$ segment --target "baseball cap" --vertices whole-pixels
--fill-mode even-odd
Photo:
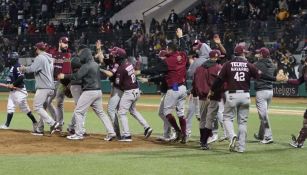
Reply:
[[[221,57],[221,52],[218,50],[213,50],[209,52],[209,57],[212,58],[217,57]]]
[[[63,42],[63,43],[67,44],[69,41],[68,37],[61,37],[59,40],[59,42]]]
[[[123,58],[127,56],[126,51],[123,49],[118,47],[114,47],[110,49],[109,50],[110,54],[116,57],[122,57]]]
[[[248,53],[248,52],[245,48],[245,46],[241,45],[237,45],[234,49],[234,53],[240,55],[242,55],[244,53]]]
[[[257,50],[256,49],[256,53],[262,54],[261,55],[265,58],[266,58],[270,56],[270,52],[268,48],[264,47],[261,48]]]
[[[47,44],[43,42],[39,42],[35,44],[34,48],[44,51],[47,49]]]

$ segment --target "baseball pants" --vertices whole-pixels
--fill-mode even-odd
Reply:
[[[201,109],[197,108],[200,106],[200,101],[198,97],[193,97],[193,95],[191,95],[189,96],[189,100],[188,104],[189,104],[187,113],[186,117],[187,125],[187,129],[186,133],[187,135],[191,135],[192,131],[193,116],[196,115],[200,116],[199,111]]]
[[[164,104],[165,94],[162,94],[162,97],[160,102],[159,109],[158,113],[160,117],[163,121],[163,137],[167,139],[170,139],[171,137],[171,124],[170,126],[169,122],[165,116],[164,117],[163,112]]]
[[[75,105],[77,105],[77,103],[83,91],[82,90],[82,86],[80,85],[71,85],[70,88],[71,93],[73,97]],[[71,129],[75,129],[76,123],[75,115],[74,112],[71,120],[71,124],[70,124],[67,126]],[[84,127],[85,123],[83,123],[83,133],[85,133],[85,129]]]
[[[143,117],[136,109],[136,103],[140,96],[140,92],[139,89],[130,89],[132,90],[128,90],[124,91],[121,99],[119,105],[119,109],[118,113],[121,121],[122,126],[123,136],[131,136],[128,123],[127,112],[129,111],[132,116],[141,124],[144,128],[145,129],[149,127],[149,125],[145,119]]]
[[[56,94],[55,92],[52,96],[48,96],[46,102],[44,104],[44,109],[47,109],[49,112],[52,118],[56,121],[57,119],[56,109],[54,105],[53,106],[52,102],[56,95]],[[56,86],[56,81],[55,84]]]
[[[238,128],[238,141],[236,146],[238,149],[238,151],[245,151],[246,140],[247,136],[247,123],[249,111],[250,101],[250,96],[249,92],[238,91],[235,93],[230,93],[226,90],[225,95],[226,99],[224,111],[224,125],[230,140],[235,136],[236,136],[234,129],[233,122],[236,114],[237,118]]]
[[[27,96],[28,96],[27,92],[25,88],[22,89],[23,92],[18,91],[16,90],[10,91],[8,99],[7,108],[7,113],[14,113],[17,105],[18,107],[19,105],[20,110],[23,112],[27,113],[31,111],[27,102]]]
[[[55,95],[56,101],[56,117],[57,115],[56,121],[60,123],[60,126],[63,126],[64,124],[64,116],[63,118],[64,112],[64,101],[65,97],[64,90],[64,85],[58,81],[56,85],[56,97]]]
[[[89,90],[87,91],[83,91],[77,103],[77,105],[74,111],[75,118],[76,122],[75,133],[80,136],[84,135],[83,134],[83,126],[85,119],[85,114],[90,106],[91,106],[93,110],[100,119],[106,128],[107,133],[111,136],[115,136],[115,134],[112,123],[107,115],[104,113],[102,105],[102,94],[101,90]]]
[[[224,128],[223,118],[224,106],[225,100],[222,98],[218,103],[219,108],[218,106],[217,118],[218,122],[220,125],[220,126],[223,130],[224,137],[226,138],[227,136],[226,130],[224,129],[225,127]],[[218,130],[213,130],[213,132],[212,130],[213,134],[218,133]]]
[[[176,113],[178,117],[183,117],[184,115],[184,111],[185,99],[187,95],[186,90],[186,86],[182,85],[178,87],[178,91],[175,91],[171,89],[168,90],[164,98],[163,109],[163,115],[165,116],[172,113],[173,110],[176,109]]]
[[[108,112],[107,110],[109,117],[110,117],[113,124],[114,129],[118,138],[120,138],[120,129],[118,119],[117,112],[118,108],[123,92],[122,90],[118,89],[118,88],[113,86],[111,92],[111,96],[108,102]]]
[[[201,116],[199,126],[200,129],[204,129],[205,127],[212,130],[212,131],[217,130],[218,126],[217,117],[217,113],[219,108],[218,101],[212,100],[204,100],[206,101],[201,100],[200,102],[201,106],[200,111],[201,111],[200,116]]]
[[[268,111],[269,106],[272,100],[273,94],[273,90],[259,90],[261,91],[256,91],[256,105],[260,121],[260,125],[259,129],[258,136],[260,139],[273,139],[272,137],[272,133],[269,120]]]
[[[37,130],[39,132],[43,132],[44,127],[44,123],[46,123],[50,126],[54,125],[55,124],[55,120],[51,117],[49,115],[45,109],[44,108],[44,104],[48,99],[50,97],[54,95],[54,90],[52,89],[37,89],[34,97],[33,106],[34,111],[38,113],[40,117],[40,119],[38,123]]]

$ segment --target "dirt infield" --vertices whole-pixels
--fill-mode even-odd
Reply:
[[[114,152],[132,150],[142,150],[156,148],[161,146],[159,142],[155,141],[153,137],[145,140],[142,136],[134,136],[132,142],[120,142],[115,140],[110,142],[103,140],[104,136],[105,135],[91,134],[83,139],[85,140],[69,140],[64,137],[64,135],[57,134],[51,135],[47,134],[43,136],[34,136],[30,134],[30,131],[20,130],[0,130],[0,137],[2,138],[0,141],[0,155],[19,154],[64,154],[85,153],[108,152]]]

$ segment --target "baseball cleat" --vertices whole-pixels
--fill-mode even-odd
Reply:
[[[291,142],[289,143],[292,147],[297,148],[303,148],[303,145],[301,144],[296,143],[298,142]]]
[[[67,136],[66,138],[70,140],[81,140],[85,137],[75,134],[73,135]]]
[[[181,140],[182,139],[182,135],[181,131],[176,131],[175,139],[174,137],[172,140],[173,142],[177,142]]]
[[[44,134],[44,132],[32,131],[34,132],[31,132],[32,135],[37,136],[43,136]]]
[[[273,139],[271,138],[266,138],[262,140],[261,139],[260,143],[265,144],[269,144],[273,143]]]
[[[4,124],[0,126],[0,129],[9,129],[9,127]]]
[[[115,139],[116,139],[116,135],[108,135],[103,139],[106,141],[111,141]]]
[[[229,151],[234,152],[235,152],[235,148],[237,139],[237,136],[236,136],[232,137],[232,138],[229,145]]]
[[[209,150],[210,149],[207,143],[202,143],[201,141],[200,146],[200,148],[203,150]]]
[[[169,142],[171,141],[171,138],[167,138],[163,136],[160,136],[156,138],[156,141]]]
[[[54,134],[52,133],[57,132],[55,131],[59,128],[60,124],[57,122],[55,122],[50,128],[50,134]]]
[[[218,140],[218,135],[217,134],[213,134],[212,136],[208,138],[207,143],[208,144],[212,143]]]
[[[132,141],[132,137],[130,136],[122,136],[122,138],[118,141],[125,142],[131,142]]]
[[[151,137],[150,136],[152,133],[153,129],[150,127],[149,127],[145,129],[144,134],[145,138]]]

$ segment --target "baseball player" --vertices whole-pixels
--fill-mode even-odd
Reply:
[[[307,136],[307,108],[303,116],[303,126],[300,131],[297,137],[294,135],[292,135],[292,141],[290,143],[291,146],[295,148],[303,148],[304,143]],[[303,68],[301,77],[298,78],[300,79],[289,79],[287,82],[287,83],[295,85],[299,85],[305,83],[307,83],[307,67],[306,64]],[[307,87],[306,85],[305,87]]]
[[[37,122],[31,111],[27,102],[27,93],[25,85],[23,79],[24,81],[24,74],[19,71],[19,67],[21,66],[18,62],[19,56],[17,52],[11,52],[8,57],[10,60],[11,65],[9,73],[7,77],[7,82],[11,88],[8,99],[7,108],[7,118],[5,124],[1,125],[0,129],[9,129],[9,128],[16,106],[20,106],[19,107],[21,111],[26,113],[29,118],[31,119],[33,125],[33,129],[34,131],[37,125]],[[14,89],[14,87],[16,87],[20,89],[18,90]]]
[[[144,127],[144,135],[147,139],[151,134],[153,130],[146,121],[143,117],[136,109],[136,103],[140,96],[140,92],[138,83],[134,74],[135,70],[133,66],[126,58],[126,53],[124,49],[118,48],[114,51],[113,55],[117,55],[116,58],[116,62],[120,64],[115,74],[115,83],[123,92],[119,104],[118,112],[122,126],[122,138],[118,141],[124,141],[128,142],[132,141],[131,133],[130,132],[126,113],[130,110],[130,114]]]
[[[163,141],[167,142],[171,141],[172,137],[172,133],[171,126],[166,118],[163,114],[164,103],[165,95],[168,89],[168,88],[167,84],[165,80],[165,76],[167,72],[167,66],[165,62],[166,54],[167,54],[166,50],[161,50],[159,53],[159,58],[162,60],[158,62],[158,64],[153,67],[149,69],[140,71],[140,74],[144,75],[148,75],[151,77],[145,78],[138,77],[139,81],[143,83],[149,82],[153,82],[158,85],[161,93],[161,99],[160,101],[158,114],[163,121],[163,135],[158,137],[157,136],[157,141]]]
[[[70,91],[74,100],[75,105],[77,105],[77,103],[82,93],[82,81],[80,80],[71,80],[70,83]],[[83,49],[87,48],[88,47],[84,45],[80,45],[78,48],[77,54],[78,55],[71,58],[71,65],[72,73],[77,73],[80,68],[82,65],[79,56]],[[75,115],[73,114],[71,121],[72,122],[68,125],[67,132],[71,135],[75,134],[75,130],[76,124]],[[84,122],[83,125],[83,136],[85,133]]]
[[[35,50],[37,55],[34,60],[31,66],[26,67],[22,66],[18,69],[22,72],[30,73],[33,72],[35,77],[35,84],[36,92],[34,98],[33,106],[34,110],[39,114],[40,118],[37,128],[31,133],[34,135],[41,136],[45,133],[43,132],[44,126],[44,122],[51,126],[50,129],[50,134],[54,134],[55,130],[59,128],[60,124],[51,117],[49,115],[44,108],[44,103],[46,102],[47,98],[54,95],[54,91],[55,87],[54,88],[53,71],[53,61],[51,55],[45,52],[47,44],[42,42],[40,42],[35,45]]]
[[[75,119],[76,121],[75,134],[68,136],[67,135],[67,139],[74,140],[80,140],[84,138],[83,126],[85,118],[85,114],[90,106],[91,106],[94,111],[99,118],[105,126],[108,134],[103,140],[109,141],[113,140],[116,136],[113,127],[112,123],[109,118],[104,112],[102,106],[102,95],[100,78],[100,74],[99,65],[95,62],[90,49],[86,48],[82,49],[79,55],[82,66],[80,68],[76,73],[70,74],[65,74],[61,73],[58,75],[58,79],[63,80],[61,79],[82,80],[82,93],[80,97],[77,102],[77,105],[74,111]]]
[[[117,112],[119,103],[123,92],[115,82],[115,74],[119,66],[119,65],[115,60],[116,58],[122,56],[117,54],[117,49],[120,49],[117,47],[115,47],[109,50],[109,56],[112,58],[106,59],[105,60],[101,49],[101,42],[98,40],[96,43],[97,55],[96,55],[99,59],[101,63],[108,65],[108,66],[107,70],[103,69],[100,69],[102,73],[109,77],[109,82],[110,80],[112,88],[111,91],[111,95],[108,102],[108,114],[110,117],[115,131],[118,139],[121,139],[121,137],[118,119]]]
[[[58,73],[69,74],[71,73],[71,63],[70,65],[71,54],[68,49],[69,45],[68,46],[69,39],[66,37],[62,37],[59,39],[58,48],[56,49],[50,50],[50,53],[54,59],[54,79],[57,80]],[[64,79],[66,80],[57,81],[55,85],[56,89],[56,92],[54,97],[56,100],[56,121],[60,123],[60,132],[62,129],[62,127],[64,123],[63,112],[64,114],[64,101],[65,95],[64,91],[69,87],[70,80],[68,79]],[[50,99],[51,101],[54,99]]]
[[[163,109],[163,113],[172,127],[175,129],[176,135],[174,141],[179,141],[180,139],[182,144],[187,142],[186,129],[186,120],[184,116],[184,106],[186,95],[186,90],[187,90],[185,85],[186,81],[186,68],[187,58],[185,53],[177,51],[177,46],[173,43],[169,43],[167,49],[168,55],[165,60],[167,67],[167,73],[165,77],[168,88],[167,92],[164,99]],[[176,110],[176,112],[179,119],[180,127],[177,124],[176,120],[172,114],[174,107]]]
[[[199,96],[200,102],[200,143],[202,149],[208,149],[207,143],[209,136],[212,136],[212,130],[215,123],[219,106],[219,102],[221,98],[221,90],[218,94],[217,92],[212,96],[208,96],[210,91],[211,86],[213,82],[217,77],[219,72],[221,69],[221,65],[216,62],[221,55],[220,50],[213,50],[209,53],[210,59],[197,68],[195,72],[192,85],[193,85],[193,90],[192,88],[193,93]]]
[[[211,49],[206,43],[202,43],[198,40],[195,40],[192,46],[193,50],[197,52],[199,57],[191,60],[190,58],[190,65],[188,70],[187,71],[187,79],[189,80],[193,80],[194,72],[195,74],[196,69],[200,66],[206,61],[207,61],[209,56],[209,51],[210,53]],[[189,97],[189,104],[186,118],[187,124],[187,141],[191,135],[192,129],[192,121],[194,114],[197,116],[199,116],[196,107],[199,106],[199,97],[195,94],[191,93]]]
[[[225,93],[226,100],[225,104],[224,115],[224,125],[228,135],[230,139],[229,150],[232,151],[242,153],[245,151],[245,147],[247,134],[247,122],[249,110],[250,98],[249,90],[250,86],[250,80],[252,77],[258,80],[260,77],[267,80],[274,81],[281,81],[285,80],[285,75],[279,75],[275,78],[261,73],[254,65],[248,62],[245,56],[247,52],[244,46],[240,45],[237,45],[234,50],[235,56],[233,59],[229,61],[224,64],[218,77],[213,84],[211,90],[214,94],[216,90],[222,85],[224,81],[227,83],[227,89]],[[235,115],[235,110],[237,114],[238,124],[238,137],[234,131],[233,122]],[[238,139],[238,145],[236,143]]]
[[[272,81],[265,80],[261,79],[255,81],[256,99],[256,105],[260,121],[260,125],[258,134],[254,134],[254,137],[262,143],[265,144],[273,143],[273,140],[272,133],[268,116],[268,109],[272,99],[273,95],[273,85]],[[258,61],[254,65],[264,74],[271,76],[276,72],[276,68],[273,64],[270,58],[270,50],[264,47],[256,51],[257,52],[256,57],[258,57]]]

